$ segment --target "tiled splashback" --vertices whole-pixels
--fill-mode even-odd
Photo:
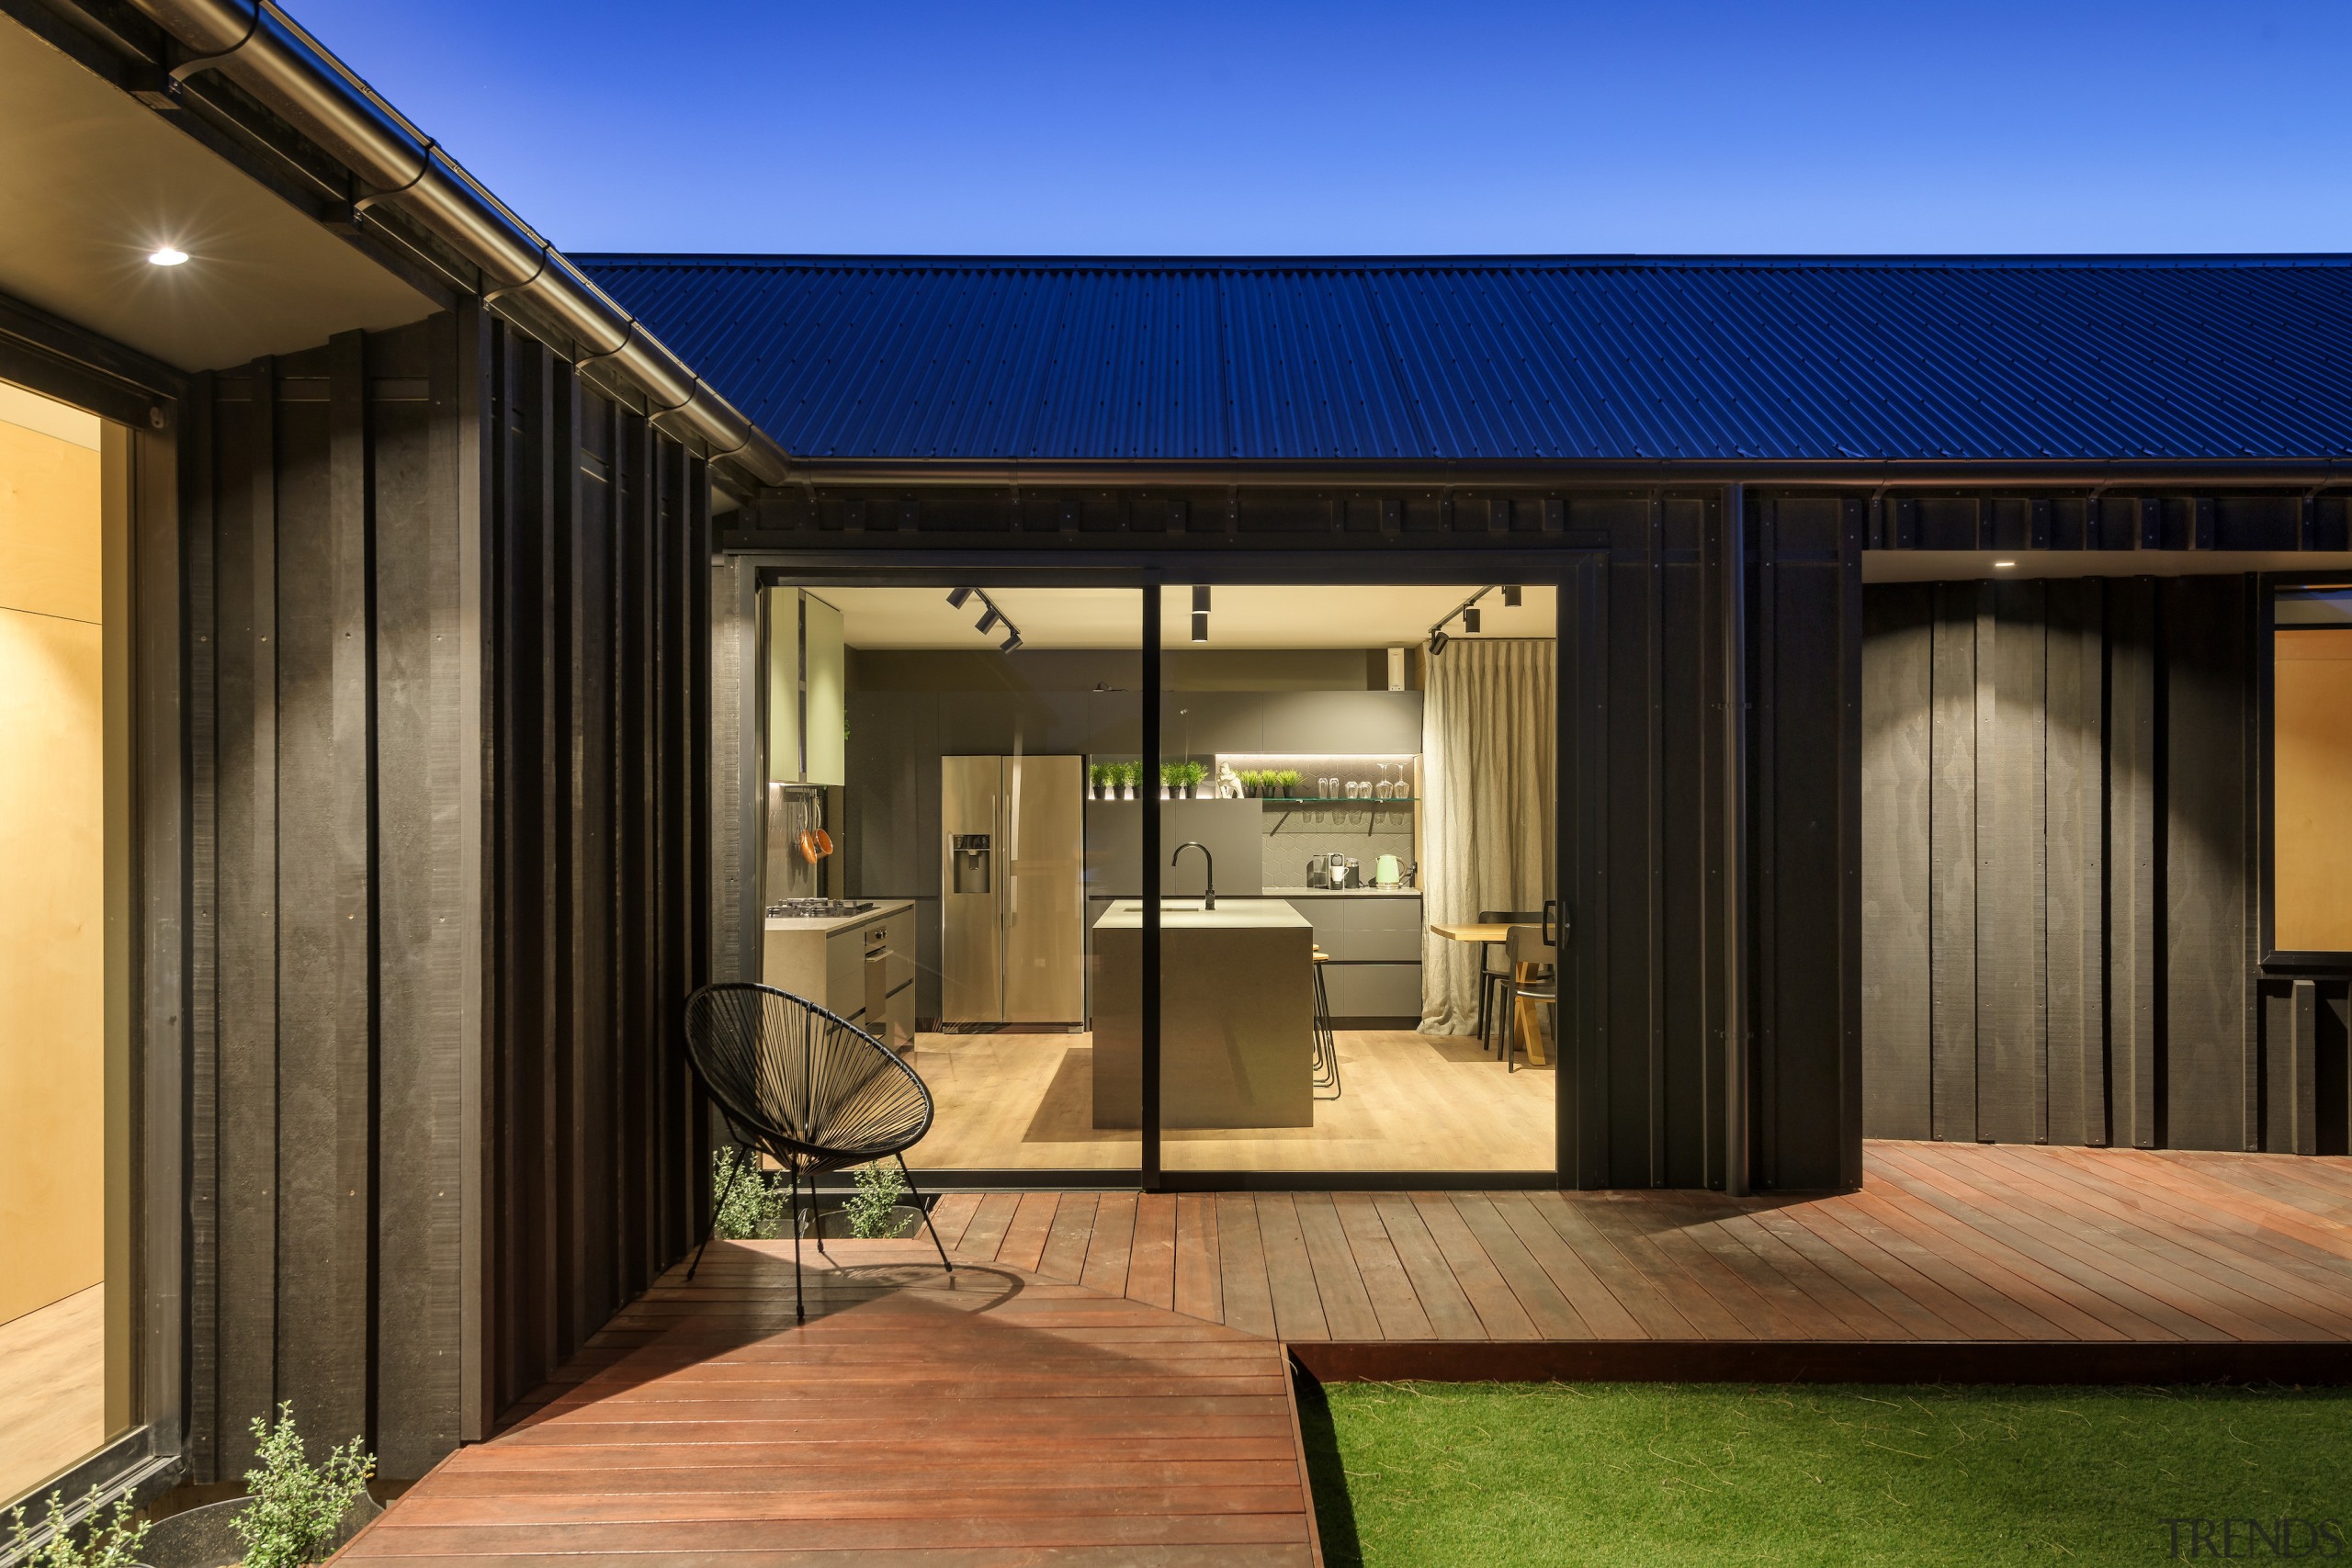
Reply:
[[[1378,855],[1396,854],[1402,869],[1411,866],[1414,857],[1411,807],[1371,804],[1285,807],[1278,804],[1262,807],[1261,874],[1263,886],[1298,886],[1306,885],[1307,861],[1317,854],[1344,853],[1361,862],[1365,881],[1371,882]]]

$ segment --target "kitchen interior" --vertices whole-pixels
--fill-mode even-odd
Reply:
[[[1553,1009],[1513,1005],[1506,955],[1430,931],[1500,908],[1532,915],[1552,890],[1554,591],[1542,585],[1161,588],[1162,691],[1142,692],[1142,592],[1135,589],[968,587],[777,586],[762,592],[766,769],[763,980],[823,1004],[904,1055],[932,1089],[938,1115],[910,1163],[934,1170],[1132,1170],[1140,1164],[1143,812],[1157,805],[1161,849],[1161,1159],[1167,1169],[1546,1171],[1555,1164]],[[1160,706],[1161,759],[1140,755],[1146,702]]]

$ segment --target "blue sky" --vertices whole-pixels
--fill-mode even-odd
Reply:
[[[1036,6],[805,5],[740,0],[290,0],[296,16],[564,249],[952,254],[1272,254],[2352,251],[2352,5],[2280,0],[2076,5],[1619,4]]]

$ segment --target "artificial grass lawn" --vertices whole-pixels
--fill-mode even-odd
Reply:
[[[1301,1388],[1301,1404],[1327,1562],[1382,1568],[1535,1564],[2144,1563],[2173,1560],[2166,1517],[2342,1519],[2344,1544],[2333,1549],[2298,1530],[2295,1556],[2352,1556],[2352,1391],[2264,1389],[1364,1383]],[[2233,1556],[2272,1560],[2239,1525]],[[2199,1544],[2184,1526],[2181,1560]],[[2220,1555],[2219,1533],[2196,1560]]]

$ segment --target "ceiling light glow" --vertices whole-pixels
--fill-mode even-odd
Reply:
[[[1997,570],[2014,568],[2018,563],[2012,559],[1995,560],[1993,566]]]
[[[167,267],[182,265],[189,259],[187,253],[167,245],[159,248],[149,254],[147,259],[152,265]]]

